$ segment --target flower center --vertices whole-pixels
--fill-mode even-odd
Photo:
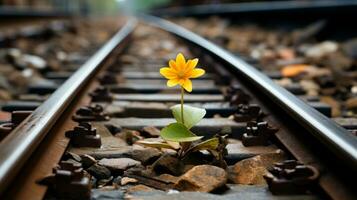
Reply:
[[[183,70],[179,72],[178,73],[178,77],[180,78],[184,78],[185,76],[185,74]]]

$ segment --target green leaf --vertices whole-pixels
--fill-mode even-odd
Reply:
[[[200,121],[202,120],[206,113],[206,110],[201,108],[192,107],[192,106],[185,105],[183,106],[184,116],[184,122],[185,126],[189,129],[195,125]],[[171,107],[172,112],[177,122],[182,123],[181,112],[181,104],[177,104],[177,105]]]
[[[161,130],[160,134],[163,139],[165,140],[177,142],[189,142],[198,140],[202,138],[202,136],[196,136],[195,134],[188,130],[188,128],[181,123],[172,123],[170,124]]]
[[[192,147],[189,151],[192,152],[202,150],[213,150],[217,149],[217,148],[219,144],[219,139],[215,137],[210,139],[209,139],[202,142]]]
[[[160,149],[163,148],[169,149],[173,149],[175,150],[179,148],[176,148],[162,140],[161,141],[156,139],[157,138],[149,138],[147,139],[136,141],[136,144],[142,145],[144,146],[156,148]]]

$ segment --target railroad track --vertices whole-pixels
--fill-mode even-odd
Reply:
[[[25,120],[0,143],[0,186],[2,196],[6,199],[44,199],[77,197],[81,199],[87,198],[90,193],[93,199],[99,199],[106,195],[113,199],[130,198],[156,199],[181,198],[209,199],[218,198],[249,198],[253,196],[263,199],[289,198],[304,199],[355,199],[353,184],[357,163],[356,139],[344,129],[279,86],[248,64],[212,43],[185,29],[159,18],[145,16],[139,25],[135,19],[129,20],[126,25]],[[166,65],[168,60],[174,58],[178,52],[182,52],[189,58],[200,58],[200,66],[207,72],[204,76],[193,81],[193,92],[185,96],[186,103],[207,109],[206,117],[191,131],[208,138],[220,133],[228,135],[226,140],[220,135],[216,136],[227,142],[227,153],[224,158],[227,168],[206,152],[193,154],[184,162],[175,158],[175,151],[160,151],[138,145],[137,141],[146,138],[156,138],[160,129],[172,121],[170,106],[179,103],[178,88],[165,88],[166,81],[159,74],[160,68]],[[176,190],[196,190],[204,192],[187,193]],[[272,173],[263,178],[267,168]],[[212,173],[202,173],[202,169]],[[194,181],[197,175],[200,181]]]
[[[115,33],[121,22],[118,20],[114,22],[106,19],[90,20],[83,19],[71,20],[67,17],[53,19],[50,17],[40,19],[32,18],[28,16],[25,21],[7,21],[0,24],[0,31],[1,35],[0,44],[0,53],[1,67],[0,77],[1,81],[0,92],[0,106],[2,111],[0,111],[0,141],[8,135],[15,123],[16,125],[33,110],[37,108],[53,92],[68,78],[100,47]],[[15,121],[9,124],[10,112],[21,109],[21,113],[14,112],[12,116]]]

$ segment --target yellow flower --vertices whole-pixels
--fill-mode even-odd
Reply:
[[[176,61],[172,60],[169,61],[169,67],[164,67],[160,69],[160,74],[164,76],[164,77],[168,79],[167,84],[168,87],[172,87],[178,84],[183,87],[186,91],[191,92],[192,90],[192,83],[190,79],[191,78],[197,78],[203,75],[205,72],[204,70],[199,68],[195,68],[198,62],[197,58],[190,60],[186,61],[184,57],[180,52],[176,57]]]

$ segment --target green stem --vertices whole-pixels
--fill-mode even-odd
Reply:
[[[184,101],[184,89],[181,85],[181,114],[182,124],[184,124],[184,113],[183,109]]]

